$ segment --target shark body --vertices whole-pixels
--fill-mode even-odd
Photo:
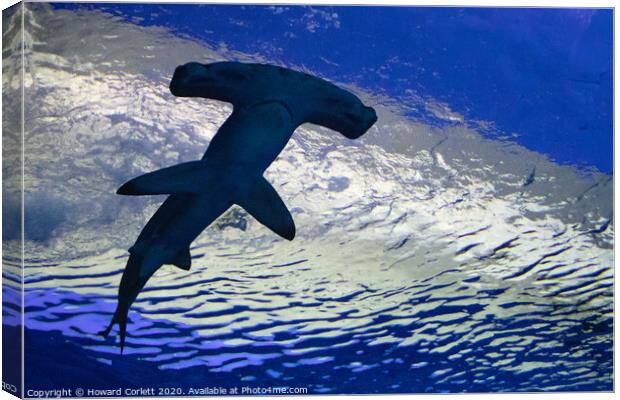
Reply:
[[[233,112],[216,133],[201,160],[184,163],[152,172],[130,180],[119,188],[117,193],[124,195],[145,195],[168,194],[169,196],[148,222],[129,251],[130,255],[119,287],[117,308],[110,324],[102,334],[107,336],[115,324],[119,325],[121,352],[124,346],[129,308],[154,272],[167,263],[188,271],[191,266],[190,245],[201,232],[230,207],[235,204],[240,206],[261,223],[285,239],[292,240],[295,236],[295,223],[285,204],[263,174],[284,148],[299,125],[310,122],[335,130],[352,139],[358,138],[374,124],[377,118],[374,109],[366,106],[353,94],[317,77],[273,65],[226,62],[203,64],[193,62],[177,67],[170,84],[171,94],[181,97],[202,97],[233,103]]]

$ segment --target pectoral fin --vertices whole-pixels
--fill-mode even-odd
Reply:
[[[118,189],[116,193],[123,195],[146,195],[169,194],[194,194],[200,192],[208,175],[207,167],[203,161],[193,161],[165,168],[142,175],[127,182]]]
[[[295,237],[295,225],[292,216],[283,201],[273,187],[262,176],[251,183],[243,198],[237,199],[234,202],[243,208],[257,220],[277,234],[286,239],[291,240]]]
[[[188,247],[187,249],[180,251],[170,263],[186,271],[189,271],[191,267],[191,255]]]

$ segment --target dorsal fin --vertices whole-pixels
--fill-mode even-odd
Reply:
[[[188,247],[187,249],[181,250],[170,262],[171,264],[176,266],[186,271],[189,271],[191,267],[191,255]]]

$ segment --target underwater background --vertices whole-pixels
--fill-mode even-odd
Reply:
[[[27,4],[24,17],[25,153],[24,281],[26,389],[166,387],[186,391],[192,387],[304,387],[311,394],[613,390],[613,240],[612,11],[588,9],[527,9],[101,4]],[[232,110],[228,104],[203,99],[175,98],[167,88],[175,66],[191,61],[210,62],[225,60],[274,63],[313,74],[348,88],[377,110],[379,121],[356,142],[319,126],[303,125],[265,174],[291,210],[298,229],[294,242],[284,241],[235,207],[204,231],[191,248],[194,267],[188,272],[166,265],[151,279],[130,311],[126,349],[121,356],[117,339],[99,337],[114,312],[117,290],[131,244],[164,197],[124,197],[113,194],[122,183],[145,172],[200,158],[213,135]],[[19,126],[7,116],[19,113],[19,98],[8,95],[19,87],[20,13],[3,12],[4,177],[19,175]],[[5,227],[19,225],[19,180],[5,179],[4,184],[3,331],[19,332],[19,232]]]

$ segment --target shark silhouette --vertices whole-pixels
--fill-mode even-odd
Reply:
[[[123,195],[170,195],[148,222],[129,251],[130,255],[119,286],[117,308],[110,324],[102,333],[106,337],[115,324],[119,325],[121,352],[124,348],[129,308],[154,272],[165,264],[172,264],[186,271],[191,267],[190,245],[201,232],[230,207],[235,204],[243,208],[258,221],[285,239],[292,240],[295,235],[295,226],[292,216],[277,192],[262,175],[281,152],[298,126],[306,122],[321,125],[339,132],[349,139],[359,138],[377,121],[375,110],[364,105],[357,96],[322,79],[303,73],[273,65],[232,62],[220,62],[209,64],[191,62],[176,68],[169,87],[172,94],[181,97],[202,97],[233,103],[233,112],[216,133],[201,160],[188,162],[151,172],[131,180],[120,187],[116,193]]]

